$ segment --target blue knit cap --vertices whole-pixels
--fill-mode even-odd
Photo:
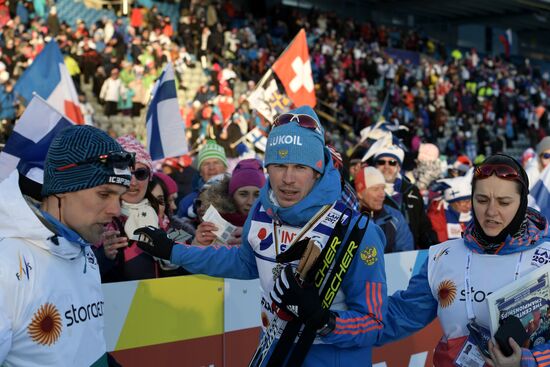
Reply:
[[[307,115],[318,121],[321,132],[300,126],[297,121],[292,121],[286,124],[274,127],[271,131],[268,137],[265,156],[265,166],[272,164],[299,164],[307,166],[320,173],[324,172],[324,148],[325,144],[324,135],[324,130],[321,125],[318,117],[312,108],[308,106],[303,106],[296,109],[289,111],[288,114],[301,115]]]
[[[50,146],[46,158],[44,168],[44,183],[41,191],[43,197],[58,193],[72,192],[91,188],[105,184],[118,184],[126,187],[130,187],[131,173],[129,169],[119,169],[99,162],[87,163],[69,167],[63,170],[56,169],[62,167],[92,159],[111,152],[124,152],[121,145],[101,130],[91,126],[81,125],[76,125],[65,128],[55,137]]]

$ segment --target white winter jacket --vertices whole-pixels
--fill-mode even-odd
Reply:
[[[103,297],[97,260],[89,246],[85,246],[83,240],[70,230],[63,237],[55,226],[50,223],[23,196],[18,187],[18,174],[15,170],[9,177],[0,183],[0,365],[7,366],[43,367],[48,366],[106,366],[106,347],[104,338]],[[74,234],[73,243],[68,240],[70,233]]]

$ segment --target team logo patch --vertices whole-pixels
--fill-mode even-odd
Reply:
[[[444,280],[439,284],[438,289],[438,301],[442,308],[445,308],[451,305],[454,301],[456,297],[457,291],[456,285],[450,280]]]
[[[49,346],[56,343],[61,334],[62,328],[62,319],[56,307],[50,303],[45,303],[36,311],[32,318],[32,320],[27,329],[30,337],[35,342],[42,345]]]
[[[441,256],[448,255],[449,251],[449,248],[444,248],[435,254],[433,258],[433,261],[437,261]]]
[[[546,264],[550,263],[550,249],[543,247],[537,247],[532,257],[531,265],[539,267]]]
[[[278,151],[278,155],[282,158],[284,159],[285,158],[288,156],[288,150],[286,149],[281,149],[279,150]]]
[[[377,249],[374,247],[368,247],[361,252],[360,256],[363,261],[368,265],[372,265],[378,260],[377,253]]]
[[[26,257],[19,255],[19,270],[16,274],[16,279],[21,280],[25,277],[28,281],[30,278],[30,271],[32,270],[32,266],[30,264],[25,258]]]

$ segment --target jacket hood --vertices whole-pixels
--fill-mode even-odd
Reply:
[[[230,180],[230,176],[225,176],[221,181],[213,184],[199,194],[199,198],[202,202],[203,207],[206,208],[210,205],[213,205],[219,213],[223,214],[226,213],[233,213],[237,211],[233,199],[230,195],[228,189]]]
[[[19,172],[16,170],[11,173],[9,177],[0,182],[0,239],[5,238],[21,238],[59,257],[70,259],[75,258],[82,250],[81,246],[86,243],[84,240],[73,231],[65,227],[59,223],[51,223],[40,211],[37,207],[23,196],[19,187]]]
[[[303,226],[325,205],[330,205],[341,198],[341,181],[339,171],[334,167],[329,150],[324,148],[326,166],[324,172],[319,178],[307,196],[293,206],[282,208],[271,201],[270,194],[272,190],[269,179],[260,192],[260,201],[269,216],[276,220],[280,220],[285,223],[294,226]]]
[[[500,247],[496,250],[495,254],[501,254],[503,255],[528,250],[539,245],[540,243],[550,241],[548,230],[548,223],[545,217],[536,210],[532,208],[527,208],[525,226],[520,232],[521,234],[513,237],[508,235]],[[485,249],[474,233],[475,229],[474,220],[469,222],[464,234],[464,244],[471,250],[478,253],[485,253]]]

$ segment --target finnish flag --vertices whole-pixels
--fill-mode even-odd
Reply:
[[[267,137],[264,135],[262,133],[258,127],[256,127],[246,134],[246,139],[251,143],[258,149],[263,152],[265,152],[267,143]]]
[[[37,95],[33,97],[18,121],[3,150],[0,154],[0,181],[8,177],[12,171],[16,169],[23,175],[38,183],[43,184],[43,175],[44,163],[49,146],[52,141],[59,131],[67,127],[72,125],[72,123],[43,99]]]
[[[185,125],[181,116],[179,108],[172,64],[168,63],[162,73],[155,85],[152,94],[152,98],[146,116],[147,140],[147,144],[149,152],[153,160],[159,160],[165,158],[179,156],[188,153],[188,146],[185,131]]]

